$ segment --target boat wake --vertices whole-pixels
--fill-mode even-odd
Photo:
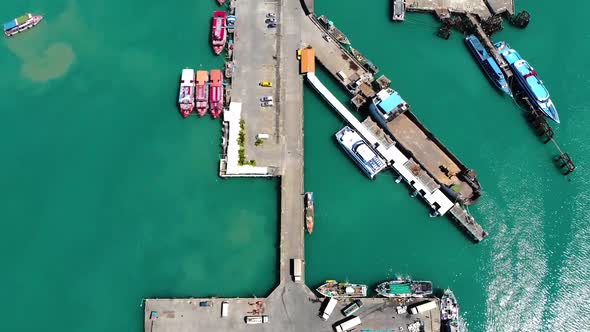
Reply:
[[[507,173],[503,171],[499,174],[508,174],[523,173],[510,177],[520,179],[517,184],[506,178],[501,178],[499,184],[500,196],[498,202],[508,202],[506,207],[497,206],[494,202],[487,201],[487,206],[482,207],[487,211],[481,211],[490,217],[489,224],[494,225],[491,264],[491,281],[488,287],[486,331],[538,331],[542,325],[544,309],[547,302],[547,289],[544,283],[548,270],[547,266],[546,247],[544,241],[544,211],[538,196],[528,194],[538,192],[538,188],[542,187],[541,180],[527,176],[527,169],[521,168]],[[505,222],[512,219],[512,223]]]

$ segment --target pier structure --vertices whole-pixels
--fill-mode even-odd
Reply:
[[[371,86],[374,79],[373,74],[343,45],[330,35],[331,34],[317,18],[312,15],[308,15],[308,19],[303,21],[301,29],[303,39],[307,46],[312,46],[316,53],[316,58],[335,79],[341,84],[353,95],[361,93],[365,95],[376,95]]]
[[[483,29],[477,17],[472,14],[465,15],[473,28],[473,32],[483,44],[486,49],[498,64],[514,93],[514,98],[526,113],[526,118],[530,125],[538,136],[543,138],[543,143],[553,142],[559,154],[554,158],[557,163],[557,167],[561,170],[562,174],[567,175],[574,171],[576,167],[570,156],[562,151],[554,137],[554,132],[546,119],[545,115],[534,106],[525,94],[517,82],[515,82],[514,74],[511,67],[499,53],[490,38]]]
[[[434,12],[440,19],[449,18],[451,13],[464,14],[474,14],[483,19],[489,18],[493,15],[507,13],[510,15],[514,15],[514,0],[407,0],[405,3],[406,11],[425,12]],[[393,7],[398,0],[390,0],[394,2]]]
[[[481,241],[487,234],[468,212],[457,203],[452,200],[442,191],[440,186],[414,158],[408,157],[394,144],[390,142],[380,140],[377,135],[362,123],[330,92],[316,76],[314,72],[309,72],[305,74],[307,79],[315,89],[349,124],[367,143],[371,145],[388,164],[412,189],[414,193],[424,199],[433,212],[433,215],[442,216],[449,212],[452,217],[459,225],[459,227],[466,231],[473,240],[477,242]]]

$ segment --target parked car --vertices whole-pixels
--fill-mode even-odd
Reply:
[[[259,84],[260,86],[265,87],[271,87],[273,86],[272,82],[268,81],[261,81]]]
[[[276,17],[275,13],[271,12],[267,13],[266,17],[269,18],[274,18]]]
[[[265,21],[265,23],[270,24],[274,24],[272,23],[276,24],[277,22],[276,18],[267,18]]]
[[[260,98],[261,103],[262,102],[269,101],[273,101],[273,97],[271,96],[264,96]]]
[[[264,107],[269,107],[273,106],[273,101],[265,101],[261,103],[261,106]]]
[[[302,51],[303,50],[299,49],[297,51],[297,59],[300,60],[301,58]]]
[[[277,24],[275,23],[271,23],[267,25],[267,28],[276,28]]]

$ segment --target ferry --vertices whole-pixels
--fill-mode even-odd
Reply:
[[[328,280],[315,290],[323,296],[327,297],[340,298],[366,297],[367,289],[367,285],[358,284],[354,284],[346,282],[340,283],[334,280]]]
[[[357,164],[363,171],[368,176],[372,179],[382,170],[386,167],[385,161],[380,157],[377,154],[373,148],[365,142],[358,133],[349,127],[346,126],[336,133],[335,136],[338,142],[347,153]]]
[[[500,90],[512,97],[512,92],[503,73],[494,58],[490,55],[477,37],[473,35],[470,35],[465,38],[465,42],[472,54],[494,85]]]
[[[529,98],[532,104],[548,117],[554,121],[560,123],[559,115],[551,99],[548,91],[543,82],[538,76],[536,72],[530,64],[520,56],[520,54],[509,46],[506,42],[497,42],[495,45],[499,52],[510,65],[512,67],[514,74],[517,78],[519,83]]]
[[[196,72],[196,102],[197,114],[202,117],[207,113],[208,107],[208,90],[209,75],[208,71],[204,70],[200,70]]]
[[[314,225],[314,203],[313,192],[306,192],[305,195],[305,212],[306,228],[309,234],[312,234]]]
[[[225,47],[226,42],[227,38],[226,23],[226,11],[215,11],[212,22],[212,26],[211,39],[212,47],[216,55],[218,55],[222,52]]]
[[[28,13],[3,24],[4,32],[6,37],[10,37],[18,33],[29,29],[35,26],[43,19],[43,15],[35,15]]]
[[[193,112],[195,104],[194,102],[195,94],[195,73],[193,69],[186,68],[182,70],[178,102],[180,108],[180,112],[183,117],[186,118]]]
[[[432,283],[429,281],[417,281],[397,279],[398,280],[394,280],[388,281],[382,283],[377,286],[376,291],[379,295],[386,297],[398,297],[402,298],[419,297],[423,297],[431,295],[433,290],[432,287]]]
[[[213,117],[214,118],[218,118],[223,111],[224,99],[224,88],[222,82],[222,72],[218,69],[213,69],[210,73],[211,84],[209,88],[209,103],[210,111]]]
[[[460,331],[459,320],[459,306],[453,293],[450,289],[446,289],[443,294],[441,301],[441,319],[443,322],[443,331],[454,332]]]

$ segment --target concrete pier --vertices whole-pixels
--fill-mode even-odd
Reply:
[[[297,289],[285,288],[282,294],[273,294],[267,298],[224,298],[149,299],[145,301],[144,320],[145,332],[241,331],[266,331],[270,332],[283,331],[333,332],[335,326],[345,318],[341,311],[351,300],[340,300],[327,322],[318,317],[322,300],[304,293]],[[362,323],[357,329],[365,331],[408,331],[408,325],[418,321],[422,323],[424,332],[439,332],[441,324],[440,313],[438,308],[422,314],[398,313],[396,309],[400,306],[410,306],[426,301],[435,301],[440,308],[440,300],[436,298],[403,300],[380,298],[360,298],[364,306],[354,314],[360,318]],[[253,315],[267,315],[269,319],[268,323],[253,326],[245,324],[245,317]],[[221,317],[221,305],[225,300],[228,304],[228,317]],[[209,306],[201,307],[200,302],[206,302]]]
[[[511,15],[514,14],[514,0],[406,0],[406,11],[427,12],[432,12],[441,18],[444,18],[451,13],[466,14],[473,14],[478,16],[483,19],[487,18],[495,14],[501,14],[505,12]]]

